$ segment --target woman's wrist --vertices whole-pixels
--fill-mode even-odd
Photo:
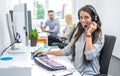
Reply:
[[[87,35],[91,35],[91,33],[89,32],[87,32]]]
[[[92,35],[86,35],[86,37],[92,37]]]
[[[49,54],[49,51],[46,51],[48,52],[44,52],[47,54]]]
[[[87,32],[86,37],[92,37],[92,34],[89,32]]]

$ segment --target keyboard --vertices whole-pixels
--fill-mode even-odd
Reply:
[[[54,71],[55,70],[63,70],[67,68],[63,65],[50,58],[46,57],[42,57],[38,56],[39,57],[35,57],[34,60],[37,64],[47,69],[48,70]]]

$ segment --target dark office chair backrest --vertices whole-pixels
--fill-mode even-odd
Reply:
[[[108,72],[109,65],[111,57],[113,50],[116,39],[116,37],[114,36],[109,35],[105,35],[105,43],[101,51],[100,60],[99,59],[100,63],[100,74],[106,74],[106,76],[107,76]]]

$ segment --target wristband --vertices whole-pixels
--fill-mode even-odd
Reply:
[[[86,37],[92,37],[92,35],[86,35]]]

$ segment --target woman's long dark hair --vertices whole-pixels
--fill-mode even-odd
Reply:
[[[93,6],[89,5],[87,5],[83,7],[78,11],[78,16],[80,20],[80,16],[79,16],[81,11],[87,12],[92,18],[95,16],[93,15],[97,15],[97,20],[95,21],[97,24],[97,28],[92,34],[92,43],[95,43],[98,39],[99,35],[101,31],[101,22],[97,13],[96,12],[96,11]],[[83,29],[81,22],[78,22],[77,26],[77,30],[76,31],[78,32],[76,32],[74,37],[74,41],[72,45],[72,61],[74,61],[75,57],[75,44],[76,42],[84,31],[84,27]],[[84,53],[85,49],[85,45],[84,44],[83,55],[83,59],[84,63],[88,63],[87,64],[91,61],[87,61]],[[95,19],[91,19],[93,20]]]

